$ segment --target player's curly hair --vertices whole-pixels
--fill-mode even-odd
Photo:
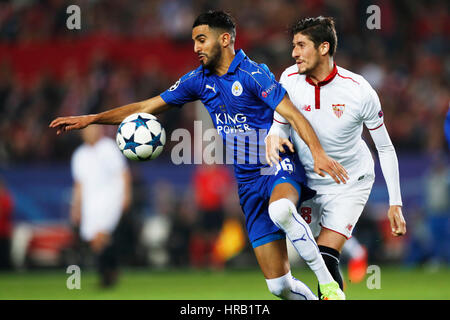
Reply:
[[[308,36],[314,43],[316,49],[319,45],[324,42],[328,42],[330,45],[329,53],[331,57],[335,54],[337,47],[337,36],[335,27],[334,18],[329,17],[318,16],[320,17],[314,17],[304,18],[294,24],[291,28],[291,32],[292,36],[298,33]]]
[[[201,25],[207,25],[211,28],[220,29],[230,33],[233,43],[236,38],[236,26],[233,17],[229,14],[223,11],[211,11],[200,14],[196,19],[193,24],[192,28]]]

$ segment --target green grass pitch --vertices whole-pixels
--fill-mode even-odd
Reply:
[[[81,289],[68,290],[66,286],[67,279],[70,275],[66,273],[64,268],[60,270],[24,272],[6,272],[0,273],[0,299],[5,300],[26,299],[113,299],[202,300],[264,300],[275,299],[268,291],[263,277],[259,269],[230,270],[220,271],[182,270],[169,270],[161,271],[142,269],[137,270],[125,269],[121,272],[120,280],[117,286],[111,289],[99,289],[97,275],[92,271],[81,271]],[[346,281],[346,294],[348,299],[398,299],[402,300],[419,299],[433,299],[446,300],[450,299],[450,269],[446,268],[435,272],[428,272],[422,269],[404,269],[397,267],[381,266],[381,289],[368,289],[366,282],[369,275],[361,283],[353,284]],[[304,282],[316,293],[316,279],[310,270],[306,268],[292,270],[293,275]]]

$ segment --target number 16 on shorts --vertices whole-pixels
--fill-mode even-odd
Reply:
[[[291,173],[292,173],[294,169],[293,165],[290,160],[289,158],[286,158],[280,162],[276,165],[276,170],[275,175],[277,175],[281,169],[284,171]]]

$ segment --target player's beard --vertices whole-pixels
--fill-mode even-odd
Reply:
[[[302,75],[309,75],[314,72],[314,71],[318,66],[320,62],[320,60],[318,56],[316,56],[312,63],[308,66],[307,66],[303,69],[301,71],[299,67],[298,72],[298,73]]]
[[[219,43],[216,43],[211,50],[211,53],[208,55],[206,55],[207,59],[207,62],[203,64],[204,67],[212,71],[214,71],[219,63],[219,62],[221,59],[222,53],[221,48]]]

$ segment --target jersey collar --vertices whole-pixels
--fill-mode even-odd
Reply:
[[[235,56],[232,61],[227,72],[227,74],[232,73],[234,73],[242,61],[247,57],[243,50],[241,49],[239,49],[239,50],[235,52]],[[202,67],[204,72],[206,75],[210,75],[211,73],[211,71],[209,69]]]
[[[335,62],[332,70],[330,74],[323,80],[315,84],[309,76],[306,76],[305,79],[308,83],[314,86],[320,87],[327,84],[333,80],[337,74],[338,72]]]
[[[234,73],[240,64],[246,57],[246,55],[242,49],[239,49],[236,53],[235,51],[235,56],[229,68],[227,73]]]

